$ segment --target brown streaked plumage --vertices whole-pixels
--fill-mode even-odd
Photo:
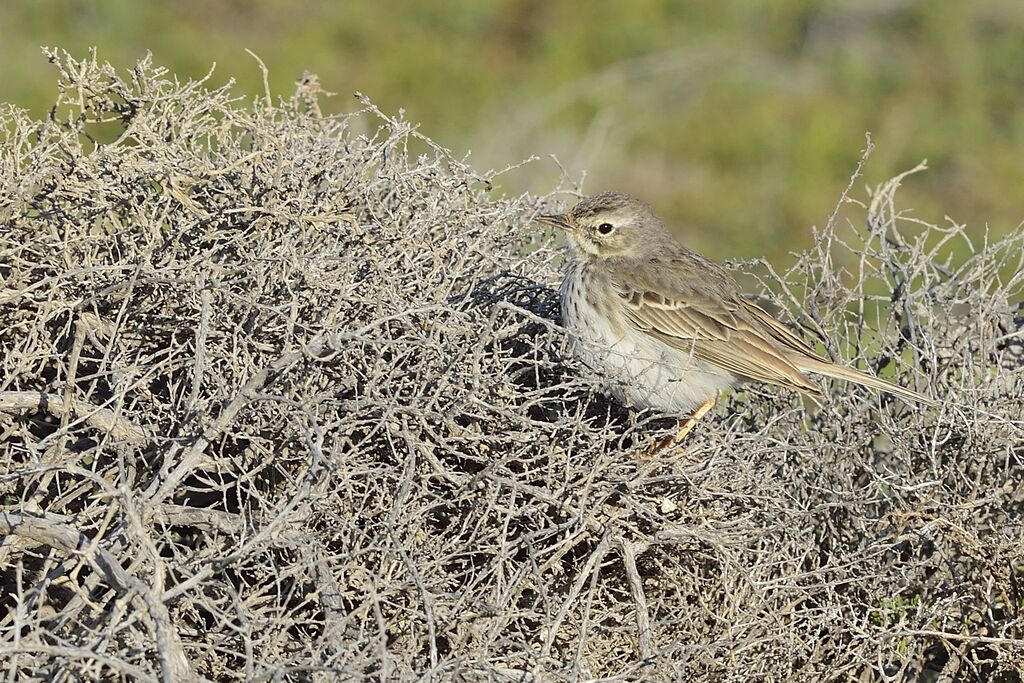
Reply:
[[[623,193],[603,193],[584,200],[565,214],[541,216],[538,221],[564,229],[576,256],[569,264],[561,289],[563,317],[574,338],[574,350],[582,360],[604,372],[611,379],[613,395],[631,404],[676,413],[707,412],[721,390],[750,380],[774,384],[820,397],[820,388],[806,373],[821,374],[885,391],[908,400],[929,404],[933,401],[920,393],[836,364],[822,357],[768,313],[745,298],[736,282],[722,267],[678,243],[646,204]],[[694,425],[691,419],[682,434]]]

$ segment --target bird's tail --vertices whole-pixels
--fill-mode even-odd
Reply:
[[[801,359],[797,366],[802,371],[806,371],[848,381],[892,394],[903,399],[927,405],[934,405],[937,401],[920,393],[853,369],[813,359]]]

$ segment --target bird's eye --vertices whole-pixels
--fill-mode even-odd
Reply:
[[[602,235],[608,235],[612,233],[615,227],[611,224],[606,222],[598,225],[596,230]]]

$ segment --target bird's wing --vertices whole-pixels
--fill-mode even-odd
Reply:
[[[639,267],[621,268],[612,275],[612,281],[621,298],[628,321],[639,330],[648,333],[667,345],[742,378],[774,384],[820,396],[818,386],[802,373],[786,356],[797,353],[819,358],[811,349],[766,312],[743,299],[735,282],[721,267],[695,254],[686,254],[680,257],[649,261]]]
[[[826,363],[830,362],[821,356],[804,341],[766,311],[744,297],[743,302],[745,312],[760,324],[766,334],[779,343],[790,353],[794,353],[800,356],[805,356],[812,360]]]

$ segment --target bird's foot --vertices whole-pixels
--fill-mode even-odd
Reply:
[[[696,409],[692,415],[683,421],[678,430],[675,434],[664,437],[658,440],[644,453],[647,458],[652,457],[666,448],[680,444],[685,438],[694,428],[700,419],[712,409],[716,402],[717,395],[708,399]]]

